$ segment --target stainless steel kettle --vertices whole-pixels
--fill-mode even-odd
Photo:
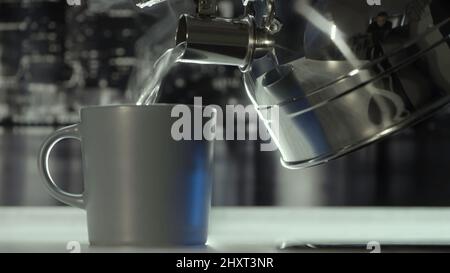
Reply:
[[[281,151],[283,165],[289,168],[303,168],[326,162],[394,133],[429,116],[450,102],[450,6],[448,0],[411,0],[383,1],[381,6],[368,5],[368,1],[342,0],[244,0],[245,14],[239,18],[217,18],[216,13],[218,0],[199,0],[197,14],[181,16],[176,37],[177,44],[186,43],[186,51],[181,61],[196,63],[234,65],[240,67],[249,97],[268,127],[276,123],[278,131],[269,130]],[[270,120],[268,114],[275,106],[279,111],[278,121]]]

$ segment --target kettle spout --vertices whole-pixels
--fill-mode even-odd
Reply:
[[[247,71],[253,59],[261,57],[271,50],[274,42],[270,34],[256,27],[254,20],[251,16],[247,16],[241,19],[231,19],[194,16],[185,14],[180,17],[176,38],[176,45],[185,44],[185,51],[179,62],[203,64],[209,64],[237,66],[243,71]]]

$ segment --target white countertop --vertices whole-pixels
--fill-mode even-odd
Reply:
[[[380,209],[358,208],[273,208],[213,208],[211,215],[211,220],[207,251],[241,252],[250,251],[275,252],[280,244],[286,241],[290,242],[315,243],[358,243],[365,244],[371,241],[377,241],[383,244],[389,243],[406,244],[450,244],[450,208],[398,208],[394,209],[384,208]],[[87,230],[85,212],[78,209],[62,208],[0,208],[0,252],[69,252],[66,248],[69,241],[80,242],[82,252],[109,251],[172,251],[157,249],[95,249],[88,246]]]

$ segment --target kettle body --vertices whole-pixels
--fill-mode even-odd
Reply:
[[[340,0],[324,1],[292,1],[302,24],[297,22],[298,28],[294,33],[299,33],[303,36],[300,44],[285,43],[280,49],[275,48],[275,54],[288,48],[290,52],[284,54],[285,63],[280,63],[279,58],[269,56],[253,61],[252,70],[243,75],[247,92],[263,120],[270,126],[276,123],[277,130],[269,130],[281,151],[283,166],[296,169],[317,165],[339,157],[412,125],[428,117],[449,103],[450,99],[450,8],[444,9],[450,4],[443,1],[397,1],[393,4],[383,4],[384,12],[369,6],[363,1]],[[275,106],[278,112],[277,120],[269,120],[274,116],[269,114]]]

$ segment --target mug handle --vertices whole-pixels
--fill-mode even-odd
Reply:
[[[78,125],[73,125],[58,130],[49,136],[44,142],[41,147],[38,160],[38,167],[40,172],[44,179],[44,184],[47,189],[52,196],[62,202],[69,205],[79,208],[84,209],[84,198],[83,194],[74,194],[63,191],[60,187],[56,185],[51,176],[49,168],[49,158],[52,150],[55,145],[62,140],[67,139],[75,139],[81,141]]]

